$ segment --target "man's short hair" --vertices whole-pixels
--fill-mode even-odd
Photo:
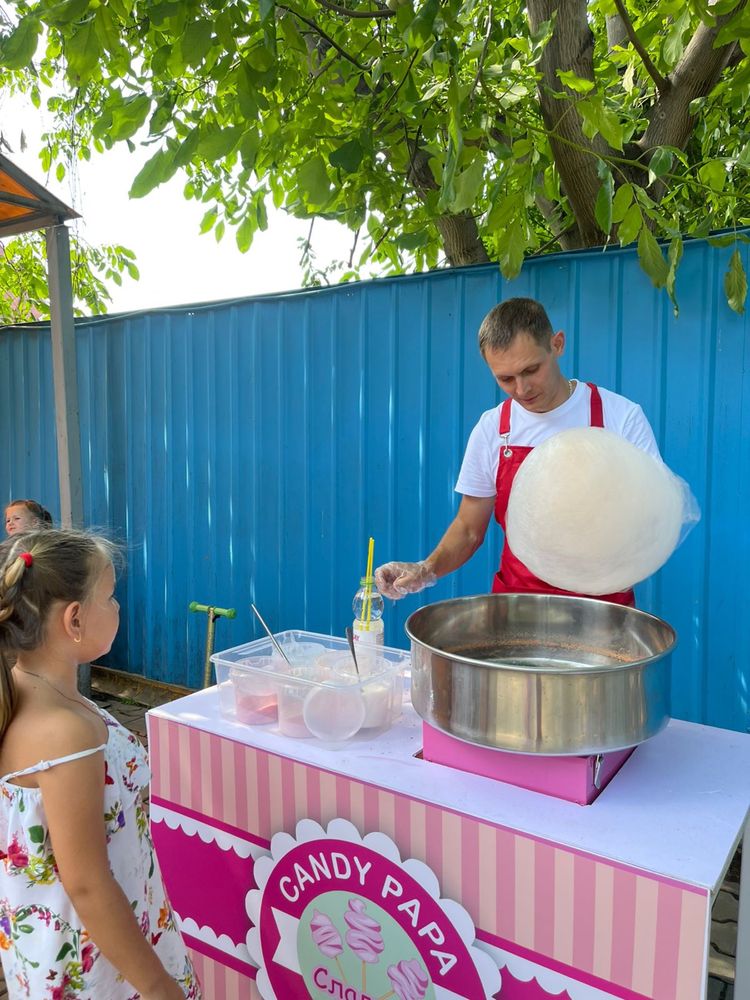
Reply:
[[[554,334],[550,321],[544,308],[539,302],[530,298],[516,297],[506,300],[496,305],[485,317],[480,327],[478,337],[480,351],[484,357],[487,350],[503,350],[508,348],[516,336],[523,333],[530,335],[538,344],[548,348],[550,339]]]

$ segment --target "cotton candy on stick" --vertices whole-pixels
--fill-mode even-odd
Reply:
[[[685,485],[664,464],[612,432],[599,428],[580,428],[560,432],[532,450],[518,470],[510,494],[507,515],[507,540],[512,552],[538,577],[554,587],[583,594],[600,595],[625,590],[656,572],[664,564],[677,546],[684,517]]]

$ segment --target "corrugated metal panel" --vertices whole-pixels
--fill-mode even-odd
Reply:
[[[122,582],[123,624],[110,664],[176,683],[200,684],[206,619],[186,613],[189,600],[239,608],[235,622],[218,622],[217,646],[234,645],[258,634],[248,609],[252,599],[275,627],[341,633],[350,619],[350,602],[363,569],[368,535],[376,537],[376,560],[421,558],[434,546],[457,508],[453,487],[466,439],[479,414],[500,398],[474,346],[477,328],[488,308],[507,295],[529,294],[545,302],[554,325],[567,331],[566,373],[598,382],[640,402],[654,427],[666,461],[693,485],[704,519],[662,572],[639,589],[639,604],[672,622],[681,636],[674,662],[674,711],[680,717],[741,729],[747,728],[750,639],[742,626],[744,594],[740,581],[750,556],[746,515],[750,499],[747,321],[728,310],[721,289],[727,254],[698,242],[687,244],[679,278],[680,318],[676,321],[667,298],[648,284],[632,251],[570,253],[529,261],[517,281],[506,284],[493,266],[77,323],[86,513],[90,523],[107,528],[126,541],[129,567]],[[6,430],[0,473],[1,496],[35,495],[57,513],[53,402],[48,333],[33,325],[0,332],[0,417]],[[467,566],[429,592],[429,600],[487,589],[501,538],[493,527],[489,541]],[[387,608],[387,642],[405,646],[403,622],[421,600],[416,596]]]

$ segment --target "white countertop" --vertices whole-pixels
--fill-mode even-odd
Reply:
[[[421,746],[421,721],[409,704],[401,721],[389,731],[368,742],[353,742],[341,750],[327,750],[311,740],[286,738],[263,726],[252,727],[225,719],[219,713],[217,688],[209,688],[150,711],[148,715],[177,722],[276,754],[522,832],[681,881],[717,891],[743,830],[750,805],[750,735],[674,721],[655,737],[640,745],[593,805],[579,805],[416,758]]]

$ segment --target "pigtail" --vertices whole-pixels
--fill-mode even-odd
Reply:
[[[24,542],[20,539],[11,545],[4,563],[0,569],[0,651],[17,651],[22,645],[22,637],[28,631],[30,612],[32,620],[39,615],[38,609],[32,600],[23,593],[26,574],[32,571],[33,555],[25,551],[18,551],[24,548]]]

